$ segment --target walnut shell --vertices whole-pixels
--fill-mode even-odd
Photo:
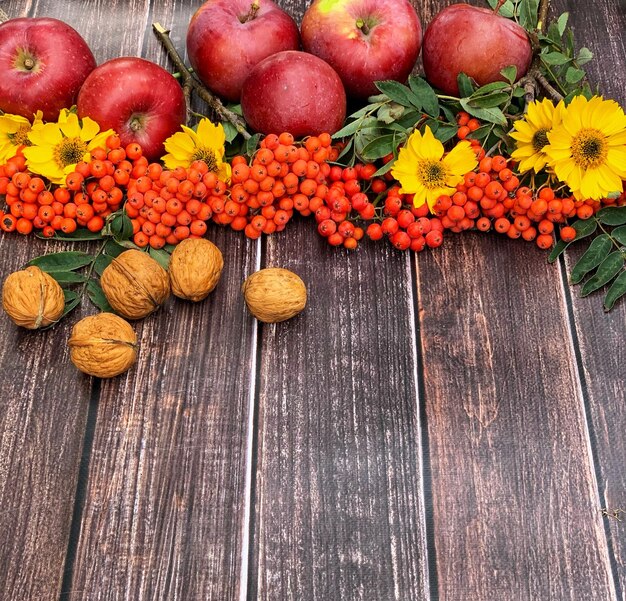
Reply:
[[[173,294],[180,298],[196,302],[204,299],[216,286],[220,278],[224,263],[222,254],[218,247],[206,239],[185,239],[177,245],[172,253],[169,266],[169,272]]]
[[[137,340],[134,330],[128,322],[114,314],[104,312],[97,315],[86,317],[74,325],[69,342],[71,360],[78,369],[86,374],[102,378],[108,378],[116,376],[128,370],[136,361],[136,354]]]
[[[5,280],[2,291],[2,300],[3,308],[17,325],[30,329],[36,329],[48,326],[58,320],[63,314],[65,303],[63,290],[56,280],[36,266],[30,266],[23,270],[12,273]]]
[[[254,273],[246,279],[242,286],[242,291],[249,310],[259,321],[270,323],[280,322],[292,318],[303,310],[306,304],[307,296],[306,286],[300,277],[291,271],[281,268],[266,268]]]
[[[119,314],[129,319],[141,319],[158,309],[160,305],[166,301],[170,293],[170,282],[168,274],[159,263],[146,253],[135,249],[131,249],[124,252],[114,259],[104,270],[101,277],[101,285],[104,293],[111,307]]]

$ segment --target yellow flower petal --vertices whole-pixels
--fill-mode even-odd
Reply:
[[[82,128],[79,135],[82,140],[87,142],[91,140],[99,133],[100,129],[99,125],[94,121],[88,117],[84,117],[82,121]]]
[[[64,123],[59,124],[59,128],[65,137],[72,138],[76,138],[81,136],[81,129],[77,115],[74,113],[69,113]]]

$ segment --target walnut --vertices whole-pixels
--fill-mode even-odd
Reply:
[[[36,266],[30,266],[23,270],[12,273],[5,280],[2,291],[2,300],[3,308],[17,325],[30,329],[36,329],[48,326],[57,321],[63,314],[65,303],[63,290],[56,280]]]
[[[306,304],[307,297],[306,286],[300,277],[291,271],[280,268],[265,268],[248,277],[242,286],[242,291],[249,310],[258,320],[268,323],[272,323],[284,321],[293,317],[303,310]]]
[[[173,294],[178,297],[196,302],[204,299],[216,286],[220,278],[224,263],[222,254],[218,247],[206,239],[186,239],[179,243],[172,253],[169,266],[169,272]]]
[[[101,276],[101,285],[104,293],[111,307],[119,314],[129,319],[139,319],[145,317],[157,309],[160,305],[166,301],[170,293],[170,283],[168,274],[157,262],[145,252],[133,249],[122,253],[112,261],[110,265],[106,267]]]
[[[90,375],[102,378],[108,378],[116,376],[128,370],[136,361],[136,354],[137,340],[134,330],[128,322],[114,314],[104,312],[97,315],[86,317],[74,325],[69,342],[71,362],[81,371]]]

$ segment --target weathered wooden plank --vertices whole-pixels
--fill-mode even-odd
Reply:
[[[561,601],[569,599],[616,599],[610,558],[600,514],[598,494],[584,408],[577,377],[574,344],[569,334],[567,311],[557,268],[546,265],[545,254],[526,244],[475,234],[447,240],[440,252],[424,254],[418,258],[419,304],[434,510],[434,534],[438,575],[439,599],[536,599]],[[583,10],[582,3],[571,3],[571,10]],[[444,3],[429,2],[430,10]]]
[[[262,327],[262,352],[260,362],[259,413],[255,533],[249,598],[276,601],[341,599],[347,601],[428,599],[428,588],[418,408],[416,398],[414,328],[409,257],[382,244],[353,254],[329,248],[309,222],[291,225],[288,238],[277,236],[268,241],[265,265],[286,267],[298,273],[308,285],[309,303],[305,311],[293,321]]]
[[[577,287],[572,289],[572,302],[576,334],[579,345],[583,393],[587,399],[592,441],[597,462],[598,484],[602,506],[612,512],[618,509],[626,512],[626,441],[624,435],[626,428],[626,353],[624,346],[624,325],[626,321],[626,302],[621,301],[609,315],[603,315],[601,307],[601,296],[597,294],[585,299],[579,299]],[[598,83],[605,97],[614,99],[626,107],[626,39],[623,34],[626,29],[626,4],[604,0],[595,4],[593,12],[582,9],[582,2],[570,3],[570,18],[579,39],[594,52],[595,58],[586,68],[592,80]],[[618,598],[623,598],[626,593],[626,514],[617,512],[620,520],[608,516],[605,522],[614,559],[613,567],[617,582]],[[571,270],[581,251],[577,249],[566,259],[567,271]]]
[[[248,418],[249,375],[253,370],[253,321],[245,312],[239,287],[255,258],[254,246],[226,231],[217,229],[209,235],[225,252],[225,267],[221,283],[208,300],[196,305],[173,299],[155,315],[136,325],[141,349],[137,366],[125,377],[102,384],[80,534],[69,595],[73,599],[113,599],[128,598],[229,600],[238,598],[245,492],[245,465]],[[166,63],[153,39],[150,24],[156,18],[180,34],[184,30],[193,11],[188,3],[157,2],[110,12],[108,2],[97,2],[90,14],[107,13],[105,41],[96,51],[98,60],[126,54],[138,54]],[[99,24],[86,15],[81,24],[88,38]]]
[[[70,363],[65,344],[73,321],[81,317],[79,309],[66,322],[45,333],[18,330],[4,314],[0,324],[4,343],[0,349],[0,366],[3,376],[0,386],[0,509],[0,587],[2,598],[18,601],[51,600],[59,598],[70,529],[92,382],[87,378],[82,378]],[[0,271],[2,279],[37,255],[64,248],[13,234],[0,236]],[[2,8],[10,18],[41,15],[41,3],[10,0],[2,3]],[[44,14],[62,18],[77,27],[77,21],[65,11],[47,7]]]
[[[532,247],[491,236],[466,235],[448,240],[440,252],[419,256],[418,273],[426,408],[430,446],[434,515],[434,531],[440,599],[536,599],[560,601],[579,599],[615,599],[609,556],[603,529],[582,401],[577,383],[575,360],[567,326],[567,317],[557,269],[546,264],[545,254]]]

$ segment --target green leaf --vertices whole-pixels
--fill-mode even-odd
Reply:
[[[110,224],[110,229],[115,240],[127,240],[133,235],[133,226],[131,220],[126,213],[121,213],[113,218]]]
[[[92,279],[87,283],[87,293],[89,298],[94,305],[102,311],[113,312],[113,310],[105,296],[99,283],[96,280]]]
[[[261,136],[262,135],[257,133],[251,136],[246,142],[244,146],[244,152],[247,156],[251,157],[257,149]]]
[[[66,285],[72,284],[83,283],[86,281],[86,277],[78,273],[71,271],[65,272],[51,272],[49,275],[55,279],[61,286]]]
[[[97,257],[94,265],[94,269],[98,276],[101,276],[103,272],[112,262],[114,257],[107,254],[102,254]]]
[[[509,18],[513,18],[515,13],[514,3],[510,0],[507,0],[500,8],[498,14],[504,17]],[[489,3],[492,9],[495,9],[498,3],[498,0],[488,0]]]
[[[61,234],[58,230],[52,238],[43,238],[47,240],[62,241],[84,241],[103,240],[103,235],[99,232],[92,232],[85,228],[80,228],[71,234]],[[43,237],[39,234],[38,237]]]
[[[604,234],[595,238],[591,243],[588,248],[575,265],[572,270],[570,280],[572,284],[577,284],[581,282],[585,276],[601,264],[611,251],[612,245],[611,239],[608,235]]]
[[[471,79],[464,73],[462,72],[457,75],[457,81],[460,93],[461,98],[469,97],[473,94],[474,90],[474,86]]]
[[[32,259],[28,264],[37,266],[44,271],[48,273],[72,271],[88,265],[93,259],[92,255],[84,252],[74,251],[64,251],[62,252],[52,253]]]
[[[611,236],[620,244],[626,247],[626,226],[621,226],[623,227],[618,227],[611,231]]]
[[[605,258],[598,268],[596,273],[593,277],[586,281],[581,290],[581,296],[584,297],[601,288],[614,278],[624,266],[625,260],[623,254],[619,251],[615,251]]]
[[[65,304],[64,311],[62,315],[61,319],[71,312],[75,308],[79,305],[81,301],[81,297],[75,292],[70,290],[64,290]]]
[[[596,215],[596,217],[602,224],[612,226],[620,226],[626,224],[626,205],[621,207],[607,207],[600,209]]]
[[[416,108],[422,109],[429,115],[436,118],[440,113],[440,107],[438,98],[435,92],[428,82],[421,77],[409,76],[409,85],[411,89],[420,102],[420,106]]]
[[[569,12],[563,12],[559,17],[557,21],[557,29],[558,27],[559,36],[562,36],[564,34],[567,24],[569,16]]]
[[[613,307],[616,301],[626,293],[626,270],[617,277],[607,292],[604,301],[604,307],[605,311],[610,311]]]
[[[229,143],[235,139],[238,134],[238,132],[234,125],[228,121],[222,121],[222,125],[224,129],[226,142]]]
[[[530,32],[537,28],[538,20],[538,16],[539,0],[521,0],[519,5],[520,13],[520,25]]]
[[[359,154],[363,159],[370,160],[375,160],[383,157],[390,153],[394,152],[398,145],[402,143],[403,141],[400,136],[393,134],[388,134],[375,139],[366,145]]]
[[[559,52],[552,52],[545,54],[541,54],[540,57],[544,63],[550,66],[554,65],[556,66],[563,65],[570,61],[571,59],[565,55]]]
[[[517,77],[517,68],[515,65],[511,65],[506,67],[500,71],[501,75],[506,78],[509,83],[512,84],[516,81]]]
[[[577,234],[575,240],[567,243],[561,240],[559,240],[551,252],[548,258],[548,262],[551,263],[555,261],[565,250],[571,243],[591,235],[596,231],[598,223],[595,219],[580,220],[580,219],[572,223],[572,227],[576,230]]]
[[[366,117],[368,118],[358,119],[346,125],[332,136],[335,139],[340,139],[351,136],[355,133],[360,129],[373,126],[379,122],[375,117]]]
[[[576,61],[581,66],[587,63],[592,60],[593,54],[587,47],[582,47],[579,52]]]
[[[379,177],[380,177],[390,171],[395,163],[396,159],[395,156],[392,160],[382,165],[372,176],[372,178]]]
[[[434,134],[435,138],[444,144],[455,136],[458,131],[458,127],[455,125],[441,123]]]
[[[150,247],[148,252],[150,256],[154,259],[166,270],[168,269],[171,256],[168,252],[162,249],[155,249]]]
[[[419,99],[411,89],[398,82],[391,80],[374,82],[377,88],[393,101],[398,103],[406,107],[410,107],[421,108],[421,103]]]
[[[585,71],[574,67],[569,66],[566,72],[565,78],[567,83],[572,84],[578,83],[580,81],[586,76]]]
[[[401,118],[406,108],[399,104],[394,102],[391,102],[384,105],[378,110],[377,115],[378,120],[388,125],[394,123],[397,119]]]
[[[471,115],[479,119],[493,123],[499,124],[504,126],[507,125],[507,119],[501,110],[497,107],[489,108],[477,108],[472,106],[467,98],[462,98],[460,103],[464,110],[466,111]]]
[[[483,96],[477,97],[472,97],[468,104],[475,108],[491,108],[498,107],[502,105],[510,99],[509,93],[501,92],[499,93],[494,93]]]

